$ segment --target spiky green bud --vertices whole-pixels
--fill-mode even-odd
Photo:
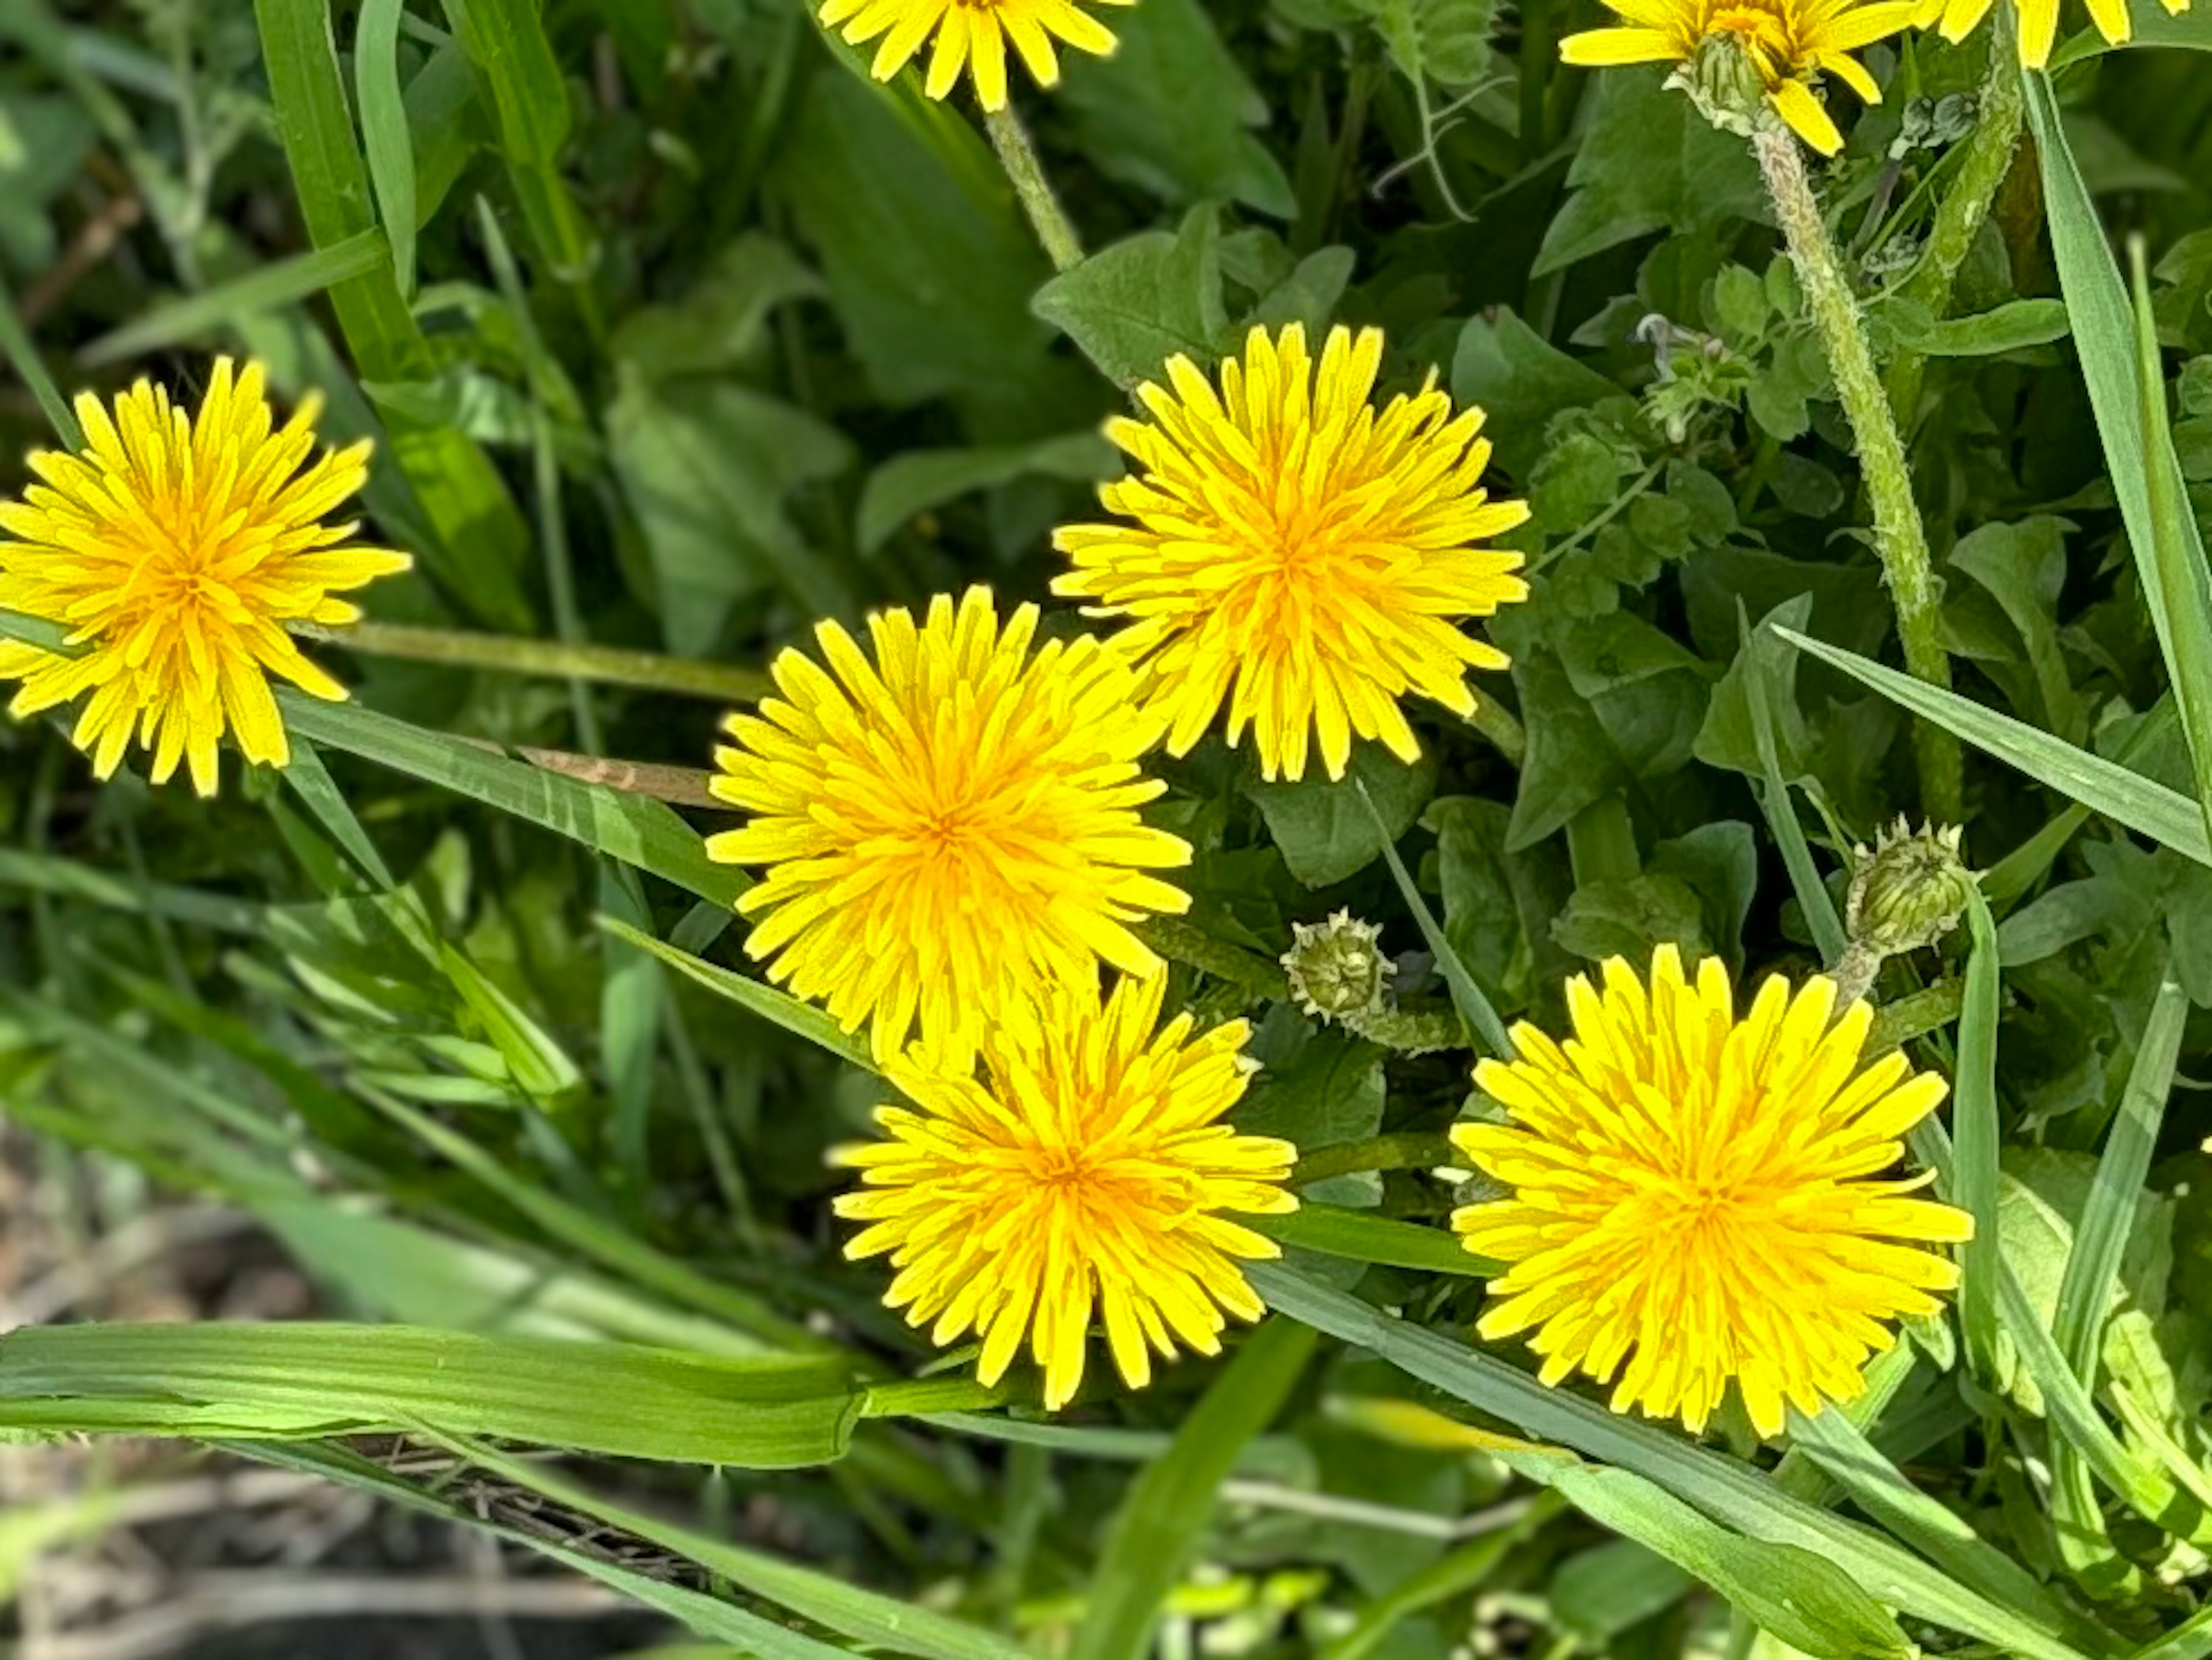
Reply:
[[[1685,93],[1710,123],[1719,130],[1750,138],[1775,119],[1764,81],[1739,35],[1729,32],[1710,35],[1699,44],[1692,58],[1672,72],[1667,86]]]
[[[1340,910],[1322,924],[1293,924],[1294,946],[1280,959],[1299,1007],[1325,1022],[1334,1019],[1352,1025],[1383,1011],[1385,983],[1396,966],[1377,949],[1380,927],[1354,919],[1347,910]]]
[[[1852,942],[1884,958],[1935,945],[1957,927],[1972,900],[1978,879],[1960,857],[1961,829],[1929,825],[1916,834],[1903,818],[1878,835],[1875,847],[1856,848],[1854,876],[1847,896],[1845,925]]]

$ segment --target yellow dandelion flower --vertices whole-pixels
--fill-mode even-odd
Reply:
[[[1134,619],[1115,643],[1148,667],[1147,704],[1170,720],[1170,751],[1187,754],[1227,699],[1229,743],[1250,725],[1265,777],[1303,778],[1313,736],[1330,778],[1344,775],[1354,734],[1379,739],[1409,762],[1419,751],[1397,700],[1413,690],[1464,716],[1475,709],[1465,670],[1507,666],[1504,654],[1451,626],[1449,617],[1486,615],[1527,595],[1517,553],[1474,545],[1527,520],[1522,503],[1489,501],[1478,483],[1491,453],[1478,408],[1458,412],[1433,382],[1377,410],[1370,400],[1384,345],[1380,330],[1332,330],[1316,366],[1302,325],[1292,324],[1276,336],[1255,327],[1242,356],[1221,365],[1219,392],[1186,356],[1169,361],[1169,387],[1146,383],[1136,393],[1151,419],[1115,418],[1106,432],[1144,471],[1100,488],[1104,507],[1137,523],[1063,526],[1054,538],[1074,568],[1054,581],[1054,593],[1097,601],[1090,614]]]
[[[848,1032],[868,1022],[878,1058],[896,1053],[919,1020],[923,1040],[970,1052],[987,1024],[1029,1024],[1041,985],[1095,982],[1100,960],[1142,976],[1161,965],[1127,926],[1149,913],[1184,911],[1188,896],[1146,872],[1188,864],[1189,844],[1141,822],[1138,809],[1165,787],[1141,775],[1138,760],[1158,742],[1161,723],[1136,708],[1134,672],[1120,656],[1089,637],[1031,648],[1039,610],[1024,605],[1001,628],[989,590],[976,587],[959,604],[938,595],[921,625],[906,609],[881,611],[868,620],[874,660],[834,621],[816,629],[826,671],[802,652],[786,650],[771,666],[781,696],[726,720],[714,794],[756,815],[745,827],[708,838],[713,859],[768,867],[738,906],[757,921],[747,949],[799,995],[823,1000]]]
[[[886,1140],[840,1150],[839,1161],[861,1171],[862,1188],[836,1201],[838,1214],[868,1225],[846,1246],[852,1259],[888,1254],[895,1275],[884,1300],[945,1346],[972,1329],[981,1340],[979,1377],[988,1386],[1002,1377],[1024,1340],[1044,1375],[1044,1404],[1055,1410],[1073,1396],[1085,1370],[1087,1337],[1096,1312],[1121,1377],[1133,1389],[1149,1382],[1152,1351],[1172,1359],[1178,1344],[1213,1355],[1229,1316],[1255,1321],[1264,1311],[1237,1262],[1279,1256],[1275,1243],[1220,1213],[1276,1214],[1297,1207],[1284,1184],[1297,1151],[1285,1141],[1241,1134],[1218,1121],[1242,1096],[1251,1067],[1240,1054],[1249,1028],[1239,1019],[1194,1037],[1188,1013],[1158,1028],[1164,977],[1121,980],[1103,1005],[1094,988],[1056,994],[1047,1018],[1030,1031],[1000,1027],[985,1037],[983,1077],[930,1060],[920,1046],[888,1068],[888,1077],[920,1110],[886,1104],[876,1113]]]
[[[1881,88],[1851,53],[1914,24],[1923,0],[1604,0],[1629,25],[1572,34],[1561,42],[1561,58],[1571,64],[1595,67],[1649,63],[1694,64],[1706,43],[1732,39],[1777,112],[1813,148],[1832,156],[1842,149],[1843,137],[1811,84],[1822,70],[1837,76],[1868,103],[1881,102]]]
[[[1481,1062],[1475,1081],[1512,1116],[1512,1124],[1462,1123],[1454,1142],[1511,1195],[1458,1210],[1452,1221],[1470,1250],[1510,1264],[1477,1329],[1486,1339],[1528,1331],[1547,1384],[1577,1371],[1614,1385],[1611,1404],[1702,1429],[1734,1379],[1760,1433],[1781,1432],[1785,1399],[1808,1414],[1861,1393],[1864,1362],[1895,1340],[1887,1321],[1937,1310],[1929,1292],[1954,1287],[1959,1272],[1948,1257],[1919,1247],[1968,1239],[1972,1218],[1952,1207],[1910,1196],[1927,1178],[1876,1179],[1902,1158],[1901,1134],[1939,1104],[1946,1085],[1895,1054],[1860,1065],[1873,1012],[1861,1000],[1835,1018],[1833,982],[1816,976],[1793,997],[1782,977],[1769,978],[1741,1021],[1724,966],[1708,958],[1692,986],[1672,946],[1656,954],[1648,988],[1620,958],[1604,965],[1602,992],[1579,976],[1568,988],[1575,1037],[1562,1046],[1525,1024],[1513,1032],[1518,1060]]]
[[[2023,66],[2039,70],[2047,68],[2056,44],[2060,13],[2060,0],[2018,0],[2016,13],[2018,57]],[[1946,40],[1954,44],[1964,40],[1989,15],[1995,0],[1926,0],[1914,20],[1919,27],[1936,27]],[[2115,46],[2125,46],[2135,33],[2128,0],[2086,0],[2092,21],[2106,41]],[[2179,16],[2191,10],[2191,0],[2161,0],[2167,14]]]
[[[896,75],[934,36],[924,88],[930,99],[946,98],[965,65],[984,110],[1003,110],[1007,101],[1006,47],[1009,42],[1039,86],[1052,88],[1060,77],[1054,40],[1101,57],[1115,51],[1115,36],[1073,0],[825,0],[817,15],[825,28],[841,28],[843,40],[856,46],[883,36],[872,65],[873,78],[883,82]],[[1098,0],[1099,3],[1129,4],[1134,0]]]
[[[217,741],[228,729],[248,760],[281,766],[289,758],[287,739],[267,679],[274,672],[316,696],[343,701],[345,689],[299,652],[283,625],[295,619],[334,625],[358,620],[358,608],[331,595],[409,568],[407,554],[342,544],[357,526],[320,520],[363,485],[370,446],[361,441],[308,462],[319,400],[310,394],[281,430],[275,430],[258,363],[236,376],[229,359],[218,360],[196,418],[144,380],[116,400],[112,415],[90,393],[76,402],[87,443],[82,454],[40,451],[27,459],[37,478],[20,502],[0,502],[0,524],[15,540],[0,542],[0,605],[64,628],[66,654],[0,641],[0,678],[21,681],[9,709],[19,719],[90,693],[72,733],[101,779],[112,775],[136,731],[161,783],[185,761],[202,796],[217,789]]]

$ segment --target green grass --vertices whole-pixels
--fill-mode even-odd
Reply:
[[[364,532],[417,561],[364,596],[371,627],[301,631],[354,700],[279,694],[294,759],[279,775],[226,759],[222,797],[90,777],[63,714],[0,723],[0,1107],[52,1170],[248,1215],[314,1287],[314,1321],[52,1323],[0,1339],[0,1439],[153,1434],[293,1469],[500,1539],[656,1610],[682,1655],[1574,1657],[2018,1654],[2039,1660],[2185,1660],[2212,1655],[2212,15],[2139,8],[2137,46],[2076,38],[2025,90],[2031,134],[1977,240],[1953,212],[1987,39],[1875,50],[1881,107],[1826,87],[1850,143],[1815,182],[1902,409],[1955,689],[1904,675],[1847,434],[1747,151],[1644,70],[1583,74],[1555,56],[1596,7],[1148,1],[1109,16],[1125,47],[1014,99],[1087,258],[1055,277],[964,93],[940,106],[781,0],[257,0],[253,7],[29,2],[0,14],[0,496],[26,489],[29,451],[81,441],[69,398],[154,378],[191,404],[216,353],[261,357],[284,405],[319,392],[326,435],[376,441]],[[1129,1392],[1097,1340],[1079,1398],[1048,1416],[1026,1359],[993,1387],[882,1302],[890,1270],[846,1259],[832,1154],[896,1098],[866,1041],[763,975],[737,908],[757,874],[708,859],[702,836],[739,821],[702,794],[722,711],[781,696],[768,667],[817,622],[987,583],[1066,636],[1092,623],[1049,596],[1054,526],[1093,521],[1127,384],[1290,320],[1385,328],[1384,395],[1437,385],[1487,410],[1493,491],[1528,502],[1528,601],[1471,626],[1511,654],[1467,721],[1411,697],[1420,765],[1363,742],[1346,783],[1264,784],[1246,747],[1146,760],[1168,791],[1148,813],[1194,843],[1190,912],[1142,930],[1170,965],[1170,1007],[1255,1025],[1240,1126],[1297,1144],[1304,1206],[1252,1225],[1284,1254],[1249,1270],[1268,1316]],[[1475,1337],[1494,1264],[1461,1249],[1447,1218],[1479,1197],[1443,1138],[1519,1022],[1562,1032],[1570,977],[1669,943],[1755,980],[1839,963],[1854,848],[1922,812],[1911,746],[1924,725],[1966,745],[1966,849],[1984,894],[1952,938],[1884,967],[1879,1029],[1951,1087],[1906,1162],[1976,1219],[1959,1292],[1876,1364],[1868,1394],[1760,1442],[1734,1408],[1702,1436],[1611,1411],[1587,1380],[1545,1387],[1524,1345]],[[1301,924],[1343,910],[1380,925],[1409,1030],[1457,1046],[1389,1049],[1299,1012],[1278,961]],[[0,640],[71,651],[64,627],[0,605]],[[526,1529],[463,1496],[486,1484],[574,1525]],[[683,1564],[677,1580],[641,1574],[595,1529]],[[1936,283],[1922,241],[1936,225],[1965,264]],[[21,1518],[75,1537],[99,1509]],[[397,1436],[439,1469],[372,1461]]]

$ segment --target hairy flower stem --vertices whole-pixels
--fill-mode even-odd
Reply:
[[[2007,21],[1991,40],[1990,66],[1980,93],[1977,125],[1966,143],[1963,164],[1938,210],[1920,265],[1899,290],[1899,297],[1922,306],[1939,319],[1948,314],[1957,277],[1985,223],[1996,193],[2009,172],[2022,129],[2025,108],[2024,88]],[[1886,380],[1891,404],[1899,423],[1912,427],[1924,381],[1926,358],[1906,353],[1892,362]]]
[[[1816,202],[1796,137],[1777,123],[1761,124],[1753,142],[1799,277],[1823,340],[1846,417],[1855,433],[1874,512],[1876,544],[1893,596],[1907,668],[1916,677],[1939,688],[1950,686],[1949,664],[1942,642],[1938,591],[1901,437],[1887,395],[1876,370],[1859,309]],[[1956,739],[1924,721],[1915,729],[1924,809],[1934,818],[1955,822],[1962,816],[1962,760]]]
[[[984,113],[984,125],[1000,163],[1038,239],[1056,271],[1065,272],[1083,261],[1081,242],[1046,178],[1025,129],[1010,106]]]

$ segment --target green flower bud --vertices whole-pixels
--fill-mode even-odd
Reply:
[[[1280,958],[1299,1007],[1326,1023],[1334,1018],[1352,1025],[1383,1010],[1385,982],[1396,967],[1377,950],[1380,927],[1358,921],[1342,909],[1322,924],[1293,924],[1294,946]]]
[[[1978,879],[1960,858],[1960,828],[1929,826],[1916,834],[1901,817],[1893,827],[1879,834],[1874,848],[1856,848],[1845,915],[1846,929],[1854,944],[1883,958],[1935,945],[1958,927],[1977,888]]]
[[[1749,138],[1775,118],[1764,81],[1739,34],[1724,32],[1710,35],[1699,43],[1693,55],[1672,73],[1667,85],[1685,93],[1715,128]]]

